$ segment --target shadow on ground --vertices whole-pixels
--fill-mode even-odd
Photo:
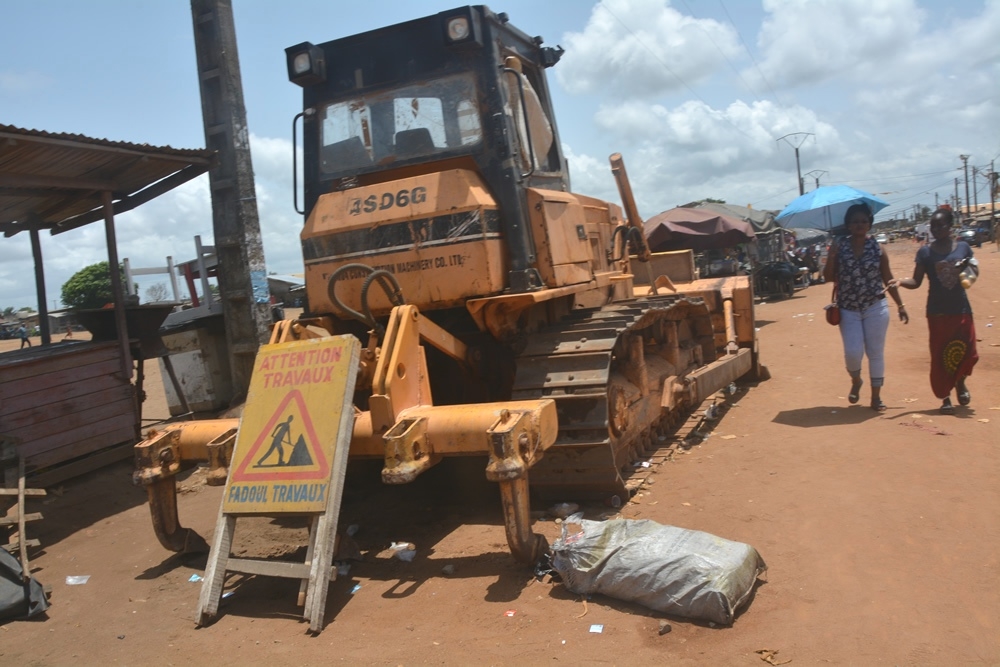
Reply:
[[[820,406],[782,411],[775,416],[772,422],[786,425],[806,428],[815,427],[859,424],[882,415],[867,406],[855,405],[846,408],[842,406]]]

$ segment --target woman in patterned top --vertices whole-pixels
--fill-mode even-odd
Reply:
[[[943,401],[940,410],[943,414],[953,414],[955,409],[950,400],[950,392],[955,388],[959,404],[965,406],[971,402],[971,396],[965,382],[977,361],[976,338],[971,307],[964,289],[960,283],[960,272],[964,265],[970,265],[978,272],[978,267],[968,261],[974,256],[967,242],[954,240],[952,236],[953,212],[949,209],[939,209],[931,217],[930,230],[935,241],[918,249],[913,277],[895,281],[897,285],[910,289],[919,289],[926,274],[929,286],[926,312],[929,326],[931,355],[931,384],[934,394]]]
[[[824,273],[827,282],[836,281],[837,303],[841,313],[840,330],[843,343],[846,367],[853,383],[847,400],[853,404],[858,402],[862,385],[861,372],[863,357],[867,354],[871,386],[871,408],[879,412],[887,410],[879,395],[884,382],[884,349],[889,320],[889,312],[885,297],[887,288],[898,308],[900,320],[908,324],[908,315],[894,283],[888,260],[879,243],[868,234],[872,225],[872,212],[866,204],[860,203],[849,207],[843,220],[849,234],[832,243]]]

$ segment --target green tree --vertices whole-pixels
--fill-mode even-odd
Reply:
[[[108,261],[104,261],[85,267],[72,276],[61,288],[61,300],[67,307],[80,309],[95,308],[101,308],[114,300]],[[119,264],[119,271],[123,284],[125,279],[123,267]]]

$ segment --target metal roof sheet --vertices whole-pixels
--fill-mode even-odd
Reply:
[[[102,192],[112,192],[114,214],[130,210],[209,170],[215,163],[215,152],[207,149],[179,149],[98,139],[76,134],[54,133],[20,128],[0,124],[0,230],[6,237],[30,229],[47,229],[55,234],[103,219]]]

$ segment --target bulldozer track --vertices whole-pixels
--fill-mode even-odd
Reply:
[[[565,319],[533,335],[518,358],[512,399],[552,398],[556,402],[559,424],[558,438],[530,472],[532,490],[547,498],[618,498],[624,502],[642,484],[651,469],[635,466],[636,462],[675,442],[676,432],[689,419],[695,406],[680,406],[672,410],[660,410],[658,395],[653,406],[647,399],[645,408],[633,410],[634,403],[626,404],[613,379],[618,371],[616,353],[623,336],[650,326],[658,320],[686,318],[693,309],[703,318],[709,318],[702,299],[680,296],[661,296],[614,303],[598,308],[578,310]],[[615,421],[631,419],[635,413],[648,415],[644,425],[627,430]]]

